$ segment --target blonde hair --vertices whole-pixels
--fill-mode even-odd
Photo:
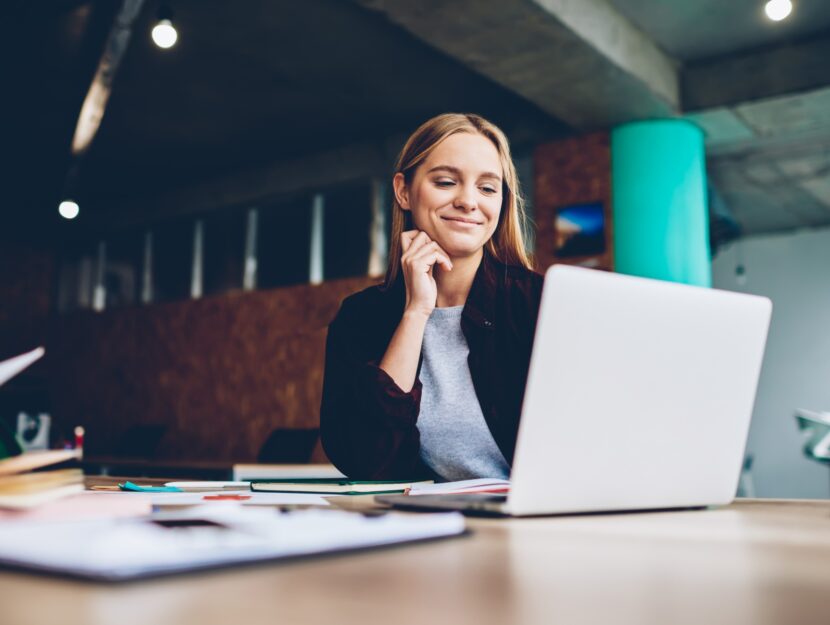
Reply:
[[[454,134],[461,133],[479,134],[490,140],[497,149],[503,172],[503,201],[497,227],[493,235],[485,245],[486,251],[499,261],[509,265],[518,265],[531,269],[532,263],[524,242],[524,228],[527,219],[520,190],[518,177],[511,155],[507,138],[497,126],[476,114],[446,113],[435,117],[422,124],[407,140],[396,161],[395,172],[403,174],[406,185],[410,185],[417,169],[441,141]],[[384,285],[389,288],[394,282],[400,269],[401,249],[400,235],[407,229],[407,213],[393,195],[392,208],[392,220],[388,266]]]

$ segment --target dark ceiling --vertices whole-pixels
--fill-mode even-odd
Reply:
[[[337,0],[250,0],[243,3],[218,0],[175,0],[172,5],[180,42],[168,52],[156,48],[149,39],[159,3],[147,2],[137,20],[97,137],[81,163],[79,196],[88,217],[124,197],[145,196],[263,164],[293,158],[331,148],[408,132],[431,115],[449,110],[473,111],[486,115],[516,137],[535,135],[535,139],[564,135],[568,128],[530,103],[436,51],[379,16],[349,2]],[[18,50],[35,50],[15,60],[12,83],[23,87],[11,139],[14,155],[10,179],[11,192],[4,211],[8,231],[26,229],[41,233],[59,224],[56,208],[69,164],[69,145],[80,108],[120,2],[66,2],[19,2],[4,6],[5,22],[17,24]]]
[[[551,106],[570,94],[576,113],[590,106],[617,113],[618,103],[609,109],[605,77],[626,73],[626,48],[603,50],[619,21],[633,22],[646,39],[668,53],[666,67],[675,67],[685,95],[676,112],[681,113],[691,92],[701,101],[687,109],[707,133],[710,176],[747,233],[822,225],[830,218],[830,176],[825,167],[830,131],[825,109],[830,87],[824,56],[830,45],[830,0],[799,0],[790,19],[775,25],[762,16],[764,0],[697,0],[685,3],[662,0],[609,0],[593,22],[578,24],[579,36],[562,26],[569,5],[520,0],[505,3],[452,0],[407,3],[376,0],[171,0],[181,39],[173,49],[164,52],[152,44],[149,31],[157,16],[158,0],[147,0],[135,24],[97,137],[80,164],[78,197],[83,208],[80,220],[62,221],[56,210],[70,163],[70,143],[78,115],[122,0],[19,0],[0,4],[0,16],[7,25],[4,84],[9,116],[1,238],[59,238],[117,221],[126,205],[132,222],[168,217],[179,190],[207,187],[212,194],[231,177],[245,185],[244,172],[303,170],[306,156],[405,135],[426,118],[447,110],[480,112],[505,128],[519,152],[571,131],[548,111],[567,119],[566,108]],[[541,79],[555,77],[579,78],[580,90],[538,89]],[[647,99],[649,75],[633,73],[626,84]],[[532,44],[556,49],[560,63],[526,48]],[[582,70],[585,59],[606,69],[606,74]],[[620,123],[600,119],[594,128]]]

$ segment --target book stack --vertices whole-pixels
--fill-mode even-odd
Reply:
[[[76,450],[56,450],[32,451],[0,460],[0,508],[15,509],[27,509],[70,495],[83,491],[83,472],[77,468],[66,468],[66,465],[77,462],[81,457],[81,449]]]

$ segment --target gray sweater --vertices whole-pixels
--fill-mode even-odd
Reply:
[[[423,387],[417,424],[421,440],[421,457],[426,464],[441,477],[449,481],[478,478],[508,478],[510,470],[485,421],[475,392],[467,361],[469,350],[460,325],[463,306],[434,309],[426,325],[422,348],[423,359],[419,378]]]

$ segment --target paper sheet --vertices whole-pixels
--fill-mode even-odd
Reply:
[[[129,497],[124,497],[117,493],[105,493],[84,492],[60,499],[32,508],[18,511],[10,510],[0,510],[0,521],[7,522],[22,521],[71,521],[85,519],[122,518],[149,515],[152,511],[152,504],[149,496],[138,494],[133,494]]]
[[[191,493],[186,492],[178,493],[149,493],[153,506],[171,506],[202,505],[206,504],[215,505],[270,506],[299,505],[330,506],[329,502],[322,496],[313,494],[277,493],[262,493],[246,491],[238,491],[216,490],[218,491]],[[227,499],[216,500],[210,498],[216,496],[226,497],[237,495],[250,498],[241,500]]]
[[[200,517],[167,515],[154,520],[122,520],[80,521],[60,524],[24,523],[8,524],[0,534],[0,563],[99,580],[119,580],[226,565],[232,563],[262,561],[379,546],[463,534],[465,527],[463,517],[457,513],[416,515],[387,514],[377,517],[332,510],[312,510],[281,513],[265,508],[214,508],[214,512],[199,510]]]
[[[413,487],[410,491],[408,495],[430,495],[485,492],[492,492],[508,493],[510,486],[510,481],[506,480],[494,478],[480,478],[474,479],[439,483]]]

